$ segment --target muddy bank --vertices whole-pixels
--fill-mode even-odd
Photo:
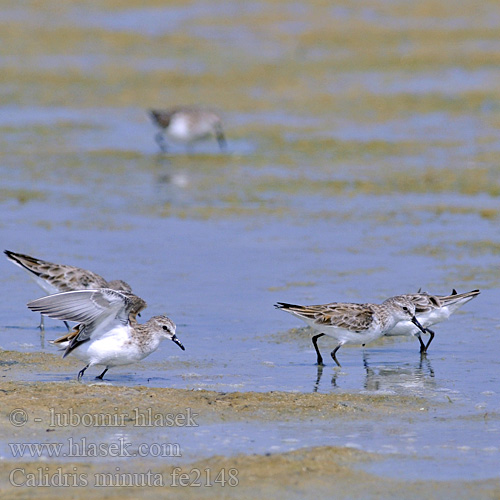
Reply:
[[[354,450],[331,447],[321,447],[268,456],[256,455],[229,457],[215,457],[178,468],[144,463],[130,463],[117,467],[108,465],[104,467],[89,463],[60,464],[50,463],[27,463],[7,461],[0,463],[1,486],[2,498],[17,499],[32,498],[36,488],[25,485],[40,482],[57,481],[62,476],[68,483],[68,487],[38,487],[35,492],[38,498],[57,498],[70,496],[75,499],[102,498],[159,498],[230,498],[243,499],[266,498],[310,498],[321,495],[327,498],[409,498],[455,498],[459,499],[480,498],[499,498],[500,484],[497,480],[472,482],[452,481],[443,482],[431,481],[397,481],[374,476],[358,469],[364,462],[378,458],[372,455]],[[24,486],[12,486],[11,482],[20,484]]]
[[[12,380],[19,375],[58,369],[68,369],[71,362],[54,355],[1,351],[0,366],[2,408],[0,414],[0,442],[4,443],[0,471],[0,490],[3,498],[30,498],[35,494],[41,498],[58,498],[70,494],[71,498],[158,498],[175,496],[175,498],[299,498],[318,496],[341,498],[440,498],[451,495],[455,498],[499,498],[500,486],[499,480],[467,481],[399,481],[366,472],[363,467],[386,459],[387,455],[366,452],[348,447],[324,446],[304,448],[285,453],[239,454],[186,461],[180,456],[159,457],[153,453],[155,444],[164,442],[168,437],[184,444],[185,439],[198,439],[193,433],[200,428],[221,424],[220,432],[229,434],[230,425],[278,425],[292,421],[312,429],[318,421],[333,427],[354,419],[369,424],[394,417],[410,422],[416,416],[434,409],[435,404],[418,397],[345,393],[239,392],[223,393],[218,391],[116,386],[106,383],[79,383],[74,380],[62,382],[36,382]],[[85,439],[87,455],[74,459],[67,455],[15,458],[9,443],[62,443],[67,446],[70,440],[80,445]],[[120,441],[119,435],[130,442],[147,444],[149,452],[141,456],[124,453],[110,454],[110,443]],[[107,445],[107,454],[92,456],[89,445]]]
[[[74,360],[61,359],[59,356],[41,353],[21,353],[13,351],[1,351],[0,356],[0,373],[3,410],[0,417],[0,434],[13,432],[9,422],[9,415],[14,409],[22,408],[26,413],[26,423],[19,427],[19,432],[43,430],[54,414],[66,414],[70,409],[76,415],[91,414],[125,415],[124,424],[134,425],[134,415],[131,410],[137,408],[140,415],[152,410],[154,414],[173,414],[185,412],[186,408],[199,415],[199,422],[210,423],[222,421],[259,420],[272,421],[301,420],[343,418],[374,418],[391,415],[409,415],[428,411],[428,402],[423,398],[388,395],[337,393],[328,394],[283,392],[225,392],[163,388],[114,386],[111,382],[98,383],[91,379],[81,384],[75,379],[63,382],[47,383],[12,380],[18,377],[26,378],[30,373],[68,369],[74,366]]]

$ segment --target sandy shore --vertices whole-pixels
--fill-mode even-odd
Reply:
[[[171,458],[167,461],[149,456],[114,460],[87,459],[74,461],[68,459],[16,460],[7,455],[0,463],[0,485],[2,498],[69,498],[120,498],[172,498],[299,498],[318,496],[340,498],[498,498],[500,494],[500,481],[400,481],[376,476],[363,471],[363,464],[383,459],[381,455],[367,453],[349,448],[329,447],[315,447],[284,453],[261,455],[216,456],[187,464]],[[394,414],[407,419],[417,412],[428,411],[427,402],[420,398],[361,394],[330,394],[270,392],[227,393],[161,388],[127,387],[71,381],[60,383],[39,383],[11,380],[21,373],[38,372],[68,363],[56,356],[2,351],[0,361],[2,408],[0,419],[0,440],[4,443],[61,442],[73,436],[92,436],[93,442],[106,443],[110,441],[110,425],[118,422],[130,440],[144,431],[145,419],[156,419],[156,424],[146,429],[151,440],[167,426],[198,426],[228,422],[280,422],[294,420],[308,425],[312,420],[325,419],[337,422],[347,419],[382,419]],[[68,487],[49,487],[62,482]],[[102,421],[106,416],[116,421]]]
[[[1,490],[2,498],[72,498],[77,499],[100,498],[224,498],[247,499],[277,498],[296,499],[321,497],[326,498],[350,499],[354,498],[435,499],[442,498],[469,499],[473,498],[498,499],[500,494],[499,481],[450,482],[424,481],[397,481],[374,476],[358,469],[364,462],[375,459],[373,455],[353,450],[331,447],[317,447],[309,449],[269,456],[253,455],[230,457],[215,457],[178,468],[135,463],[133,467],[128,466],[127,471],[136,470],[137,477],[131,478],[122,473],[124,467],[117,473],[115,468],[108,465],[104,467],[90,463],[40,464],[7,461],[0,463],[2,482]],[[7,482],[14,469],[14,481],[23,482],[32,473],[36,478],[41,467],[45,477],[58,477],[58,467],[68,476],[80,475],[80,482],[84,474],[88,482],[87,487],[37,487],[13,487]],[[150,486],[117,486],[129,480],[146,483],[149,470]],[[97,487],[95,483],[105,476],[115,482],[113,486]],[[206,486],[207,470],[211,473],[210,486]],[[225,471],[225,484],[221,485],[221,471]]]

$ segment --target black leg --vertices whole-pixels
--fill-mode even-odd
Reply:
[[[321,333],[317,335],[312,337],[312,342],[315,348],[317,355],[317,365],[320,366],[324,366],[323,359],[317,345],[317,339],[325,335],[326,334]]]
[[[420,353],[425,353],[426,351],[426,347],[421,337],[420,333],[419,331],[416,335],[419,341],[420,345]]]
[[[79,371],[77,378],[78,381],[80,381],[83,376],[83,375],[86,370],[90,365],[88,365],[83,368],[83,369]]]
[[[336,357],[336,353],[339,349],[341,346],[342,345],[338,345],[331,353],[331,356],[335,363],[336,363],[340,368],[341,366]]]
[[[435,335],[435,333],[431,330],[427,328],[426,327],[426,332],[428,332],[430,336],[430,338],[425,347],[425,350],[426,352],[433,339]]]
[[[38,327],[39,327],[39,329],[43,331],[44,329],[44,317],[42,313],[40,316],[40,323]]]
[[[106,369],[98,376],[96,376],[96,379],[103,380],[103,377],[108,370],[108,367],[106,367]]]
[[[167,147],[162,132],[158,132],[155,136],[155,139],[160,148],[163,153],[167,152]]]
[[[68,330],[69,331],[73,330],[72,329],[68,323],[68,322],[63,320],[63,322]]]
[[[225,151],[226,147],[226,140],[223,132],[221,127],[219,126],[217,127],[216,128],[216,138],[219,145],[221,151]]]
[[[41,330],[40,333],[39,338],[40,336],[40,344],[42,349],[46,348],[45,347],[45,330]]]

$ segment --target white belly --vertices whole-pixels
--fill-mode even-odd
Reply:
[[[324,326],[318,325],[311,320],[304,318],[300,318],[303,320],[311,327],[320,332],[337,340],[340,345],[351,344],[355,344],[357,345],[369,343],[379,338],[382,334],[378,326],[378,323],[374,323],[372,327],[364,331],[358,332],[332,326]]]
[[[183,142],[187,142],[209,138],[212,133],[212,126],[210,122],[201,120],[196,121],[192,121],[189,116],[182,114],[178,114],[172,118],[167,130],[168,136],[172,139]]]
[[[447,307],[434,309],[429,312],[417,315],[417,319],[424,328],[429,327],[444,320],[448,319],[451,313]],[[411,321],[400,321],[385,335],[391,336],[402,335],[406,336],[415,335],[420,332],[421,333],[420,329],[414,325]]]
[[[90,365],[105,365],[110,367],[115,366],[131,364],[141,360],[149,354],[155,349],[144,351],[135,343],[130,341],[130,326],[120,326],[111,330],[104,335],[96,339],[92,339],[82,344],[71,352],[72,355]]]

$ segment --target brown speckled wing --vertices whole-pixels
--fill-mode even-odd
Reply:
[[[441,307],[441,303],[438,297],[427,293],[419,293],[415,294],[408,294],[403,296],[410,300],[414,304],[415,308],[415,313],[418,314],[426,313],[434,309]]]
[[[318,314],[317,322],[319,323],[321,317],[321,324],[330,325],[339,328],[343,328],[347,330],[359,332],[367,330],[372,325],[374,312],[367,306],[359,304],[348,304],[338,303],[333,305],[326,307],[323,313]]]
[[[369,306],[361,304],[345,303],[333,303],[322,305],[301,306],[282,303],[278,303],[278,307],[293,313],[297,316],[314,322],[319,325],[335,327],[359,332],[367,330],[372,324],[373,320],[374,312]]]

